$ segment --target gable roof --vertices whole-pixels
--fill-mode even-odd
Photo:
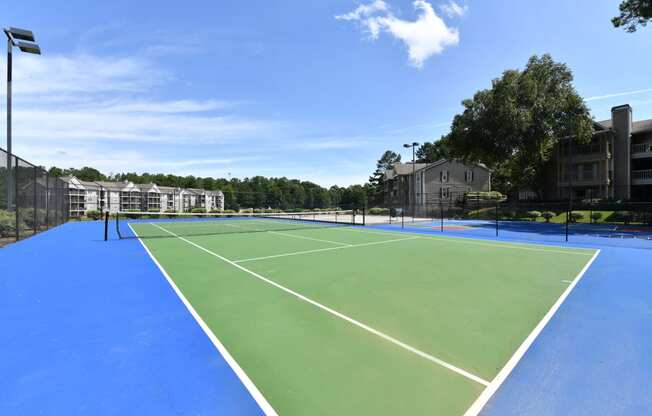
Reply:
[[[632,122],[632,134],[636,134],[643,133],[652,132],[652,119],[638,121]],[[611,129],[613,127],[612,120],[608,119],[610,120],[605,120],[594,123],[594,126],[598,131]]]

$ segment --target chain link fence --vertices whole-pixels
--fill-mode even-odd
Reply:
[[[4,149],[0,149],[0,245],[19,240],[63,223],[67,221],[68,217],[67,184],[59,178],[51,176],[43,168],[34,165],[14,155],[9,155]]]
[[[509,200],[496,193],[485,193],[461,192],[438,198],[417,198],[417,204],[403,203],[396,203],[368,209],[367,224],[390,224],[404,228],[424,228],[434,231],[460,233],[471,236],[494,237],[500,235],[509,236],[515,239],[556,242],[563,241],[579,241],[578,236],[602,237],[616,239],[628,239],[647,240],[652,244],[652,202],[605,200],[594,198],[570,200],[535,201]]]

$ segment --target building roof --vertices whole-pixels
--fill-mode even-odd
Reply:
[[[632,134],[636,134],[643,133],[652,132],[652,119],[647,119],[649,120],[645,120],[637,121],[632,123]],[[606,120],[597,122],[597,125],[602,128],[597,130],[607,130],[612,128],[612,120]]]
[[[154,183],[151,183],[147,184],[139,184],[135,186],[140,189],[143,192],[160,192],[160,188],[155,184]]]
[[[158,189],[163,193],[173,193],[177,191],[178,189],[179,188],[164,186],[158,186]]]
[[[123,182],[102,181],[96,181],[97,184],[104,188],[108,190],[113,190],[118,191],[123,190],[126,184]]]

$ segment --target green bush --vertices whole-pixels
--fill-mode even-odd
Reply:
[[[384,208],[374,207],[368,210],[368,214],[371,215],[389,215],[390,211],[388,208]]]
[[[580,220],[584,218],[584,214],[580,212],[576,211],[574,211],[570,213],[570,215],[569,219],[571,223],[576,223]]]
[[[206,213],[206,210],[203,208],[196,207],[191,209],[191,213]]]
[[[476,200],[487,201],[503,201],[507,198],[503,194],[497,191],[489,191],[487,192],[465,192],[464,197],[465,201],[472,201]]]
[[[593,212],[591,215],[591,219],[595,222],[597,222],[601,220],[603,215],[601,212]]]
[[[542,213],[539,211],[533,210],[535,211],[528,211],[527,213],[527,217],[535,221],[540,217],[542,216]]]
[[[0,237],[11,236],[15,236],[16,226],[16,217],[14,212],[4,211],[6,210],[0,210]],[[24,226],[20,228],[24,228]]]
[[[226,209],[222,212],[225,213],[236,213],[236,211],[232,209]]]
[[[541,217],[545,219],[548,224],[552,218],[556,217],[556,213],[550,211],[546,211],[541,214]]]
[[[85,212],[86,217],[91,219],[94,220],[99,220],[101,217],[101,212],[96,210],[90,210]]]

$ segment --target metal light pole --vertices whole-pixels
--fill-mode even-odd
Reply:
[[[412,196],[411,200],[412,204],[412,217],[414,221],[416,210],[416,188],[415,165],[415,154],[416,146],[419,146],[420,143],[414,142],[411,144],[403,144],[404,148],[412,148],[412,164],[413,168],[412,177]]]
[[[7,172],[7,210],[12,210],[14,203],[13,199],[12,172],[12,79],[12,52],[13,46],[17,46],[23,52],[40,55],[41,53],[39,45],[35,43],[35,39],[33,33],[28,30],[10,27],[3,30],[6,35],[8,40],[7,45],[7,115]]]

